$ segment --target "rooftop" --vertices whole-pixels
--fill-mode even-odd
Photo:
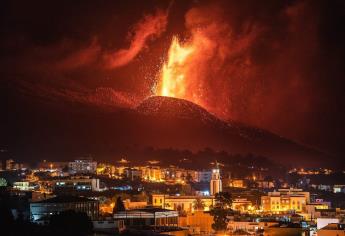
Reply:
[[[345,230],[345,224],[334,223],[330,223],[332,224],[329,224],[326,226],[321,229],[323,230]]]
[[[194,199],[198,198],[203,199],[213,199],[216,197],[212,196],[201,196],[185,195],[178,195],[180,196],[175,195],[171,195],[157,194],[153,194],[156,196],[164,196],[165,199]]]
[[[134,212],[139,211],[151,213],[160,212],[173,212],[173,210],[170,210],[157,207],[144,207],[146,208],[141,208],[126,210],[128,212]]]
[[[62,203],[79,202],[93,202],[96,200],[89,199],[84,197],[80,197],[65,195],[67,196],[59,196],[47,199],[41,201],[35,202],[33,203]]]

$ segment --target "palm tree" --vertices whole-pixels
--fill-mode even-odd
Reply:
[[[195,199],[194,204],[194,209],[197,210],[204,210],[205,204],[201,199],[201,197],[200,199],[199,197]]]
[[[114,214],[121,211],[125,211],[125,207],[121,197],[119,196],[116,201],[115,205],[113,209],[113,212]]]

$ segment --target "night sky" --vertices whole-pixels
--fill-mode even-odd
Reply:
[[[163,63],[166,59],[171,41],[174,35],[186,44],[193,43],[197,34],[201,34],[211,43],[202,53],[198,54],[190,65],[189,90],[200,96],[202,106],[219,117],[238,121],[269,130],[280,135],[317,148],[342,158],[344,154],[345,112],[345,26],[345,1],[270,1],[169,1],[165,0],[147,1],[12,1],[1,1],[0,53],[1,69],[1,91],[8,91],[1,94],[2,104],[9,106],[1,111],[7,113],[13,110],[8,94],[18,94],[25,90],[33,97],[44,94],[39,99],[54,98],[61,100],[84,100],[95,105],[104,104],[116,106],[133,107],[149,96],[154,95]]]

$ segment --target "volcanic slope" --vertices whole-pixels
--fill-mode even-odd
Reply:
[[[233,154],[249,154],[263,155],[273,160],[285,164],[297,162],[301,165],[310,166],[318,165],[325,158],[324,154],[264,130],[252,127],[233,121],[226,122],[211,114],[201,107],[188,101],[174,98],[154,96],[148,98],[135,108],[112,108],[91,104],[79,103],[75,101],[52,99],[37,97],[16,91],[14,93],[6,91],[7,100],[0,101],[7,111],[6,116],[1,116],[1,129],[0,144],[6,146],[11,152],[13,157],[20,160],[57,159],[69,158],[91,153],[96,158],[111,159],[126,149],[147,147],[160,148],[187,149],[193,151],[209,148],[219,151],[226,151]]]
[[[213,115],[203,108],[191,102],[185,100],[167,97],[153,96],[142,102],[136,109],[140,113],[147,116],[141,120],[146,125],[143,130],[150,131],[154,137],[151,142],[159,138],[159,143],[164,145],[164,147],[177,147],[195,150],[199,150],[208,147],[218,151],[224,150],[230,153],[236,153],[245,154],[252,153],[266,156],[280,163],[289,164],[295,162],[310,166],[320,164],[326,155],[308,147],[299,144],[293,141],[265,130],[234,121],[224,121]]]

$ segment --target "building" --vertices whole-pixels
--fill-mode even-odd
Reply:
[[[306,204],[310,202],[310,192],[304,192],[300,189],[280,189],[277,191],[269,192],[267,196],[261,196],[261,206],[263,211],[267,212],[278,213],[290,211],[294,211],[299,213],[306,211]]]
[[[67,162],[47,162],[45,159],[44,161],[39,163],[37,167],[37,169],[43,171],[47,171],[60,170],[60,171],[65,168],[68,167],[69,163]]]
[[[5,165],[6,163],[6,170],[18,170],[23,168],[24,166],[24,165],[20,163],[16,163],[13,159],[7,159]]]
[[[198,174],[198,182],[210,182],[211,180],[212,175],[212,171],[208,170],[203,170],[205,171],[199,171]]]
[[[165,209],[183,211],[187,213],[194,212],[195,210],[197,201],[200,200],[202,203],[204,207],[203,211],[209,211],[211,206],[213,206],[215,202],[215,200],[214,196],[175,196],[160,194],[153,194],[152,197],[152,205],[155,207],[160,207]]]
[[[345,185],[334,185],[333,188],[333,192],[336,193],[345,193]]]
[[[31,197],[30,202],[37,202],[45,200],[51,198],[56,197],[56,195],[50,194],[48,194],[44,192],[37,191],[33,191],[32,193],[31,191]]]
[[[123,200],[123,201],[125,208],[129,210],[134,209],[146,208],[147,206],[147,201],[131,201],[130,199],[127,199]]]
[[[69,162],[69,168],[71,173],[76,174],[83,174],[92,173],[96,173],[97,167],[97,162],[92,160],[92,158],[86,158],[82,159],[78,159],[72,162]]]
[[[330,208],[328,209],[316,209],[315,212],[315,218],[341,218],[339,217],[344,216],[344,212],[342,212],[342,210],[338,208]]]
[[[299,225],[294,224],[288,225],[290,224],[285,224],[283,225],[279,225],[275,226],[267,227],[264,228],[264,235],[271,236],[297,236],[308,235],[309,231],[309,229],[308,228],[304,228]]]
[[[18,190],[25,191],[30,191],[37,190],[39,187],[39,185],[32,182],[26,181],[23,181],[19,182],[14,182],[13,184],[13,188]]]
[[[306,204],[306,212],[307,216],[306,219],[308,220],[312,220],[318,217],[319,216],[318,211],[318,210],[323,209],[330,209],[331,207],[331,203],[329,202],[317,201],[319,202],[315,202]]]
[[[331,223],[317,231],[317,235],[320,236],[344,236],[345,234],[345,224],[333,223]]]
[[[256,181],[256,183],[258,187],[258,188],[269,189],[273,189],[275,186],[273,181],[269,181],[259,180],[260,181]]]
[[[82,178],[76,177],[78,178],[64,179],[52,180],[53,189],[61,189],[66,188],[76,190],[80,190],[97,191],[101,191],[100,183],[99,179],[91,178]]]
[[[232,202],[232,209],[238,211],[242,212],[240,213],[249,212],[255,210],[255,208],[252,203],[252,202],[245,198],[234,198]]]
[[[114,172],[113,176],[116,178],[121,179],[126,175],[126,169],[129,167],[125,166],[115,166]]]
[[[93,230],[94,232],[102,234],[102,233],[107,234],[119,234],[125,230],[124,220],[115,220],[111,218],[109,219],[96,220],[92,221],[93,225]]]
[[[105,163],[98,163],[96,171],[97,175],[106,175],[110,177],[113,177],[115,174],[115,169],[116,169],[114,165],[109,164]]]
[[[186,176],[186,180],[194,182],[199,182],[199,172],[194,170],[186,170],[187,174]]]
[[[154,182],[159,182],[163,181],[163,176],[162,171],[160,167],[155,167],[149,166],[147,167],[143,167],[139,170],[141,170],[142,178],[144,180]]]
[[[134,168],[126,168],[125,170],[125,174],[126,178],[127,178],[133,181],[134,180],[139,180],[141,179],[143,175],[142,170],[141,170]]]
[[[339,223],[339,219],[337,218],[317,218],[316,222],[317,224],[317,228],[318,230],[325,227],[330,224],[335,224]]]
[[[245,182],[243,179],[231,179],[229,185],[230,187],[237,188],[244,188],[246,187]]]
[[[191,235],[196,235],[194,234],[201,235],[208,235],[212,233],[213,232],[212,225],[214,222],[213,216],[208,212],[198,211],[193,212],[195,213],[189,213],[184,216],[179,216],[179,226],[182,227],[188,227],[190,236]]]
[[[252,218],[248,219],[249,218],[246,218],[242,219],[230,219],[228,223],[227,228],[231,233],[241,232],[245,232],[249,233],[245,235],[263,235],[258,233],[261,232],[265,229],[269,227],[276,226],[279,224],[277,221],[270,220],[260,221],[260,220],[256,218]]]
[[[13,166],[15,163],[13,159],[10,159],[6,160],[6,170],[12,170],[13,168]]]
[[[73,210],[77,212],[84,212],[93,220],[97,219],[99,214],[99,202],[97,201],[86,198],[71,196],[58,196],[56,197],[47,199],[42,201],[34,202],[30,203],[30,209],[31,221],[39,223],[44,223],[48,221],[50,216],[54,214],[58,214],[61,212],[69,210]]]
[[[212,171],[212,175],[210,183],[210,193],[212,196],[218,194],[216,193],[222,192],[222,184],[220,176],[220,172],[219,167],[217,162],[216,164],[216,169],[215,167]]]
[[[123,211],[115,213],[114,216],[114,220],[124,220],[126,226],[131,227],[138,227],[151,226],[156,227],[167,226],[171,226],[178,227],[178,213],[179,212],[160,208],[149,207],[143,208]]]
[[[249,233],[253,234],[254,235],[259,230],[264,228],[260,226],[260,222],[248,221],[229,221],[227,227],[227,228],[231,233],[242,232],[247,232],[249,236],[250,235]]]

